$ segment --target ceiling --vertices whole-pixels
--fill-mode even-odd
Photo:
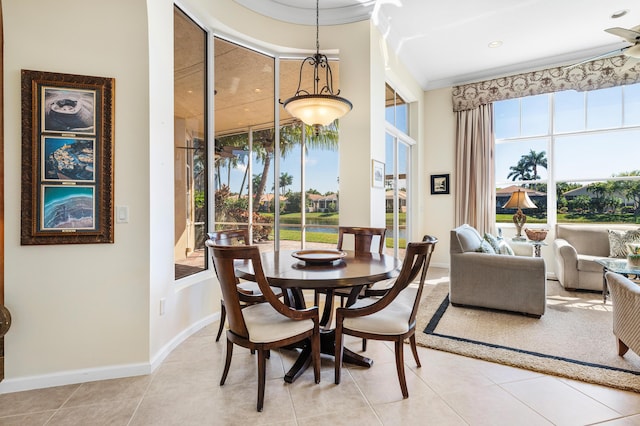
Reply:
[[[628,46],[627,42],[603,30],[612,27],[630,28],[640,24],[640,5],[637,0],[464,0],[450,1],[402,0],[320,0],[319,25],[341,24],[370,18],[410,72],[425,90],[454,85],[551,66],[570,64]],[[254,11],[278,20],[301,24],[316,25],[316,0],[234,0],[238,3]],[[621,10],[628,10],[625,16],[615,19],[611,16]],[[492,48],[488,44],[495,41],[503,42],[500,47]]]

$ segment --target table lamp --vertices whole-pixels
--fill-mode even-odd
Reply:
[[[522,212],[521,208],[528,208],[532,209],[537,207],[529,197],[527,193],[519,189],[512,193],[510,198],[503,206],[502,208],[517,209],[516,213],[513,216],[513,221],[516,227],[516,236],[512,239],[515,241],[523,241],[527,239],[522,236],[522,228],[526,222],[526,215]]]

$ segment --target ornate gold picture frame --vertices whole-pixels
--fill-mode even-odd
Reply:
[[[22,70],[22,198],[21,245],[108,243],[114,243],[113,186],[113,152],[114,79],[26,70]]]

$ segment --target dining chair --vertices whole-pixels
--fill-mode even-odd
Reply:
[[[207,233],[208,239],[205,243],[207,247],[222,246],[250,245],[249,229],[246,228],[242,229],[234,229],[215,231]],[[256,282],[242,280],[238,280],[237,285],[238,295],[241,303],[247,306],[252,304],[265,302],[266,300],[263,296],[259,287]],[[216,342],[219,340],[224,329],[226,318],[226,311],[224,299],[220,299],[221,311],[219,328],[216,338]],[[272,291],[280,298],[283,294],[281,289],[276,287],[272,287]]]
[[[227,342],[225,365],[220,382],[220,386],[224,385],[230,367],[234,344],[247,348],[258,353],[258,383],[257,410],[262,412],[264,401],[266,361],[270,350],[289,346],[295,343],[310,340],[315,383],[320,383],[320,348],[319,315],[317,306],[301,310],[297,310],[283,303],[272,290],[264,274],[259,250],[257,246],[215,246],[211,246],[213,262],[219,281],[228,316],[229,327],[226,334]],[[266,301],[248,306],[242,306],[237,288],[238,279],[235,270],[235,263],[238,260],[250,262],[255,273],[255,279]]]
[[[373,248],[374,252],[381,254],[383,253],[385,245],[386,228],[364,227],[340,226],[338,229],[338,240],[336,248],[343,251],[345,236],[352,235],[354,251],[356,256],[367,253],[371,253]],[[350,295],[349,289],[342,290],[338,289],[334,291],[334,295],[340,297],[341,302],[341,306],[344,306],[345,301]],[[318,291],[314,296],[314,302],[317,306],[319,300]],[[377,236],[377,247],[373,242]]]
[[[426,235],[421,242],[409,242],[400,272],[394,284],[385,295],[378,299],[361,299],[349,307],[336,309],[335,348],[335,383],[339,385],[341,378],[342,356],[344,347],[343,336],[347,334],[362,338],[395,342],[395,358],[397,371],[403,398],[408,398],[408,393],[404,368],[403,341],[408,338],[417,366],[421,367],[417,351],[415,336],[416,317],[422,294],[423,286],[433,251],[438,240],[434,237]],[[407,289],[419,275],[416,289]]]

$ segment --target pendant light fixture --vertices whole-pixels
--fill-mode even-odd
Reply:
[[[284,109],[290,114],[308,125],[313,126],[315,135],[319,133],[320,127],[327,125],[347,114],[352,108],[351,102],[339,96],[340,91],[333,92],[332,72],[326,55],[319,53],[319,0],[316,0],[316,54],[304,59],[300,67],[299,83],[296,93],[291,97],[282,102]],[[313,94],[302,88],[302,76],[305,65],[313,67]],[[324,73],[324,85],[321,85],[321,77]]]

